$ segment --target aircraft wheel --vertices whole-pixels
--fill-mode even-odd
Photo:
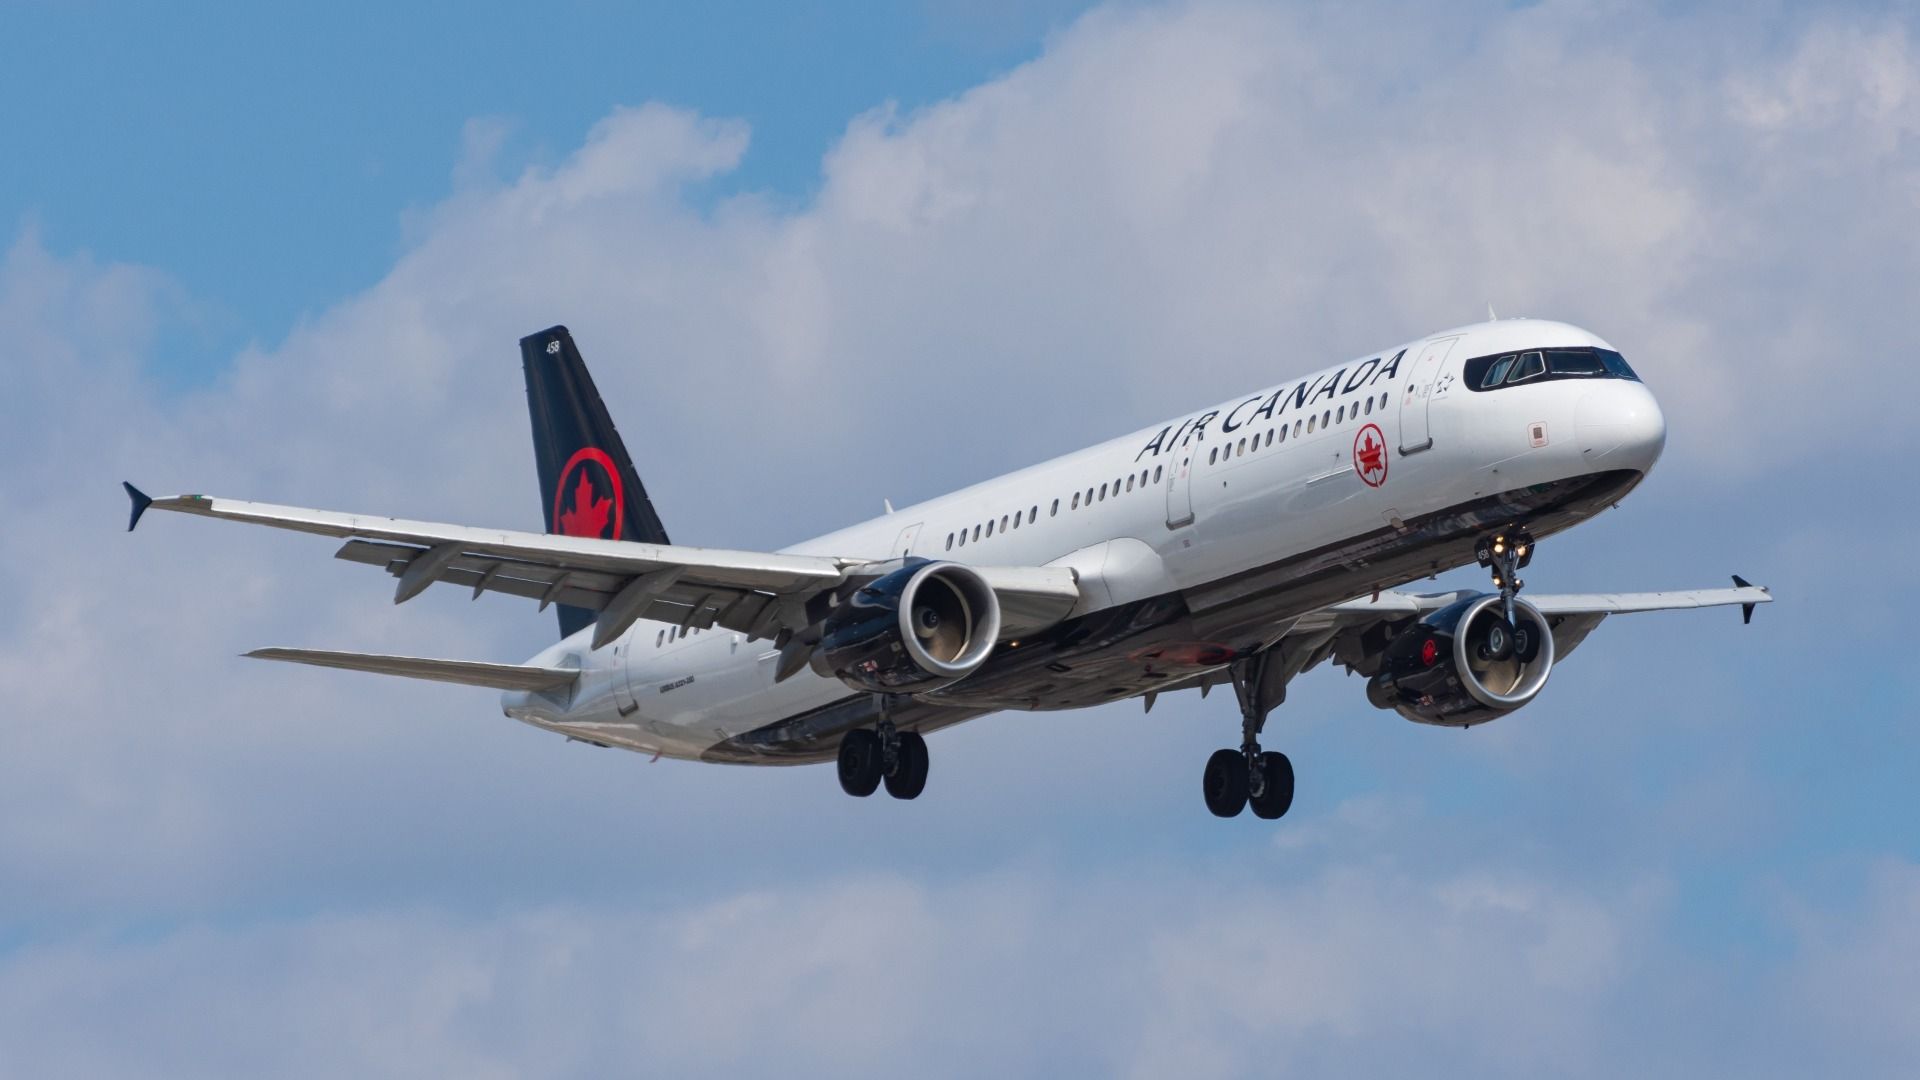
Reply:
[[[1260,793],[1249,798],[1251,808],[1256,816],[1269,820],[1278,819],[1286,814],[1293,800],[1295,783],[1293,769],[1289,758],[1283,753],[1269,751],[1261,754],[1259,760],[1264,784]]]
[[[1503,662],[1511,657],[1515,651],[1514,628],[1503,616],[1494,616],[1475,628],[1474,652],[1481,662]]]
[[[882,752],[878,735],[872,730],[859,729],[848,732],[842,739],[838,754],[838,774],[842,788],[847,794],[857,797],[869,797],[878,787],[882,779]]]
[[[908,800],[916,798],[924,789],[928,773],[929,757],[924,739],[918,732],[904,731],[898,734],[898,745],[895,770],[885,777],[885,785],[889,794],[897,799]]]
[[[1248,802],[1248,771],[1245,755],[1237,750],[1223,749],[1215,752],[1208,760],[1203,778],[1203,792],[1209,811],[1218,817],[1230,818],[1238,815]]]

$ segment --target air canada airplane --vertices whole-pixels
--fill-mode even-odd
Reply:
[[[1534,701],[1554,668],[1608,615],[1738,604],[1747,620],[1770,593],[1734,576],[1732,589],[1523,597],[1520,576],[1545,540],[1614,506],[1644,479],[1664,449],[1665,422],[1654,397],[1619,352],[1587,331],[1554,321],[1500,320],[1446,331],[1255,392],[770,554],[672,545],[565,326],[520,341],[546,525],[545,535],[262,504],[196,494],[151,499],[129,483],[132,529],[153,508],[342,538],[336,557],[385,569],[403,603],[436,583],[529,598],[557,609],[562,639],[521,665],[292,648],[262,648],[247,656],[496,688],[506,716],[592,744],[705,762],[785,766],[834,760],[847,794],[917,798],[928,779],[927,734],[994,711],[1066,709],[1231,685],[1240,705],[1240,745],[1213,753],[1202,772],[1205,804],[1215,816],[1282,817],[1294,800],[1293,764],[1259,740],[1291,679],[1329,660],[1365,677],[1368,703],[1419,723],[1463,728],[1501,717]],[[1475,562],[1490,572],[1492,590],[1415,594],[1397,588]]]

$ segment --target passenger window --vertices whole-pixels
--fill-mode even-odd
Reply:
[[[1094,490],[1091,486],[1085,493],[1085,504],[1089,506],[1094,502]]]
[[[1366,415],[1370,415],[1373,409],[1374,402],[1371,396],[1366,401],[1364,409]]]
[[[1071,509],[1078,509],[1080,502],[1080,494],[1076,491],[1072,497],[1072,502]]]
[[[1296,439],[1302,435],[1302,421],[1296,420],[1293,426],[1293,435]]]
[[[1030,508],[1028,516],[1028,523],[1031,524],[1037,521],[1038,508],[1036,504]]]
[[[1310,434],[1314,432],[1315,428],[1315,422],[1317,418],[1308,417],[1306,431]]]
[[[664,643],[665,633],[664,629],[657,632],[656,639],[656,648],[661,647]]]
[[[1288,431],[1287,427],[1283,425],[1278,432],[1279,441],[1283,443],[1286,441]]]
[[[1103,502],[1107,495],[1107,485],[1103,482],[1099,490],[1099,500]]]
[[[1546,370],[1544,360],[1540,351],[1522,353],[1505,383],[1511,385],[1530,380],[1544,374]]]
[[[989,538],[994,534],[994,522],[990,520],[986,523],[985,530],[985,536]]]
[[[968,538],[967,531],[963,529],[960,532],[958,538],[958,546],[963,547],[967,544]]]
[[[1336,422],[1344,422],[1345,418],[1345,407],[1344,405],[1339,408],[1336,417]]]
[[[1050,513],[1050,517],[1057,516],[1060,502],[1057,498],[1052,501]]]
[[[1236,456],[1243,456],[1246,452],[1246,440],[1244,437],[1239,440],[1237,445]]]
[[[1153,481],[1156,485],[1161,480],[1163,467],[1156,465],[1153,471]]]
[[[1218,449],[1217,447],[1210,450],[1209,460],[1209,464],[1214,464],[1217,460]]]
[[[1325,428],[1330,426],[1331,411],[1326,411],[1322,413],[1321,422],[1321,426]]]
[[[1275,440],[1275,433],[1273,429],[1268,429],[1265,434],[1265,445],[1271,447]]]
[[[1135,479],[1131,474],[1129,474],[1126,481],[1126,489],[1129,493],[1134,489]]]
[[[954,546],[954,542],[955,538],[953,533],[949,533],[946,540],[946,550],[952,550]]]
[[[1007,515],[1003,515],[1001,522],[1001,530],[1003,533],[1007,531],[1009,519]]]
[[[972,530],[972,539],[977,542],[981,539],[981,525],[976,524]]]

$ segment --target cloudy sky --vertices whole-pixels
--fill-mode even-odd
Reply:
[[[955,1075],[1407,1075],[1911,1075],[1920,1056],[1920,679],[1912,656],[1916,507],[1912,308],[1920,285],[1920,20],[1907,5],[1632,4],[925,4],[635,10],[334,6],[299,15],[93,3],[4,5],[0,197],[0,1074],[82,1076]],[[1544,547],[1528,578],[1540,591],[1711,586],[1741,572],[1780,597],[1746,629],[1727,611],[1610,620],[1524,712],[1467,733],[1418,727],[1367,707],[1358,681],[1317,670],[1268,729],[1300,770],[1299,800],[1283,823],[1208,817],[1197,791],[1204,756],[1238,734],[1230,697],[984,720],[936,736],[928,794],[914,804],[846,799],[829,769],[731,770],[590,749],[501,719],[492,693],[253,663],[236,654],[273,643],[517,661],[551,639],[550,614],[437,589],[397,610],[376,574],[331,559],[331,542],[167,517],[128,537],[119,484],[538,529],[516,337],[559,320],[572,326],[677,541],[774,547],[1295,374],[1485,315],[1486,307],[1588,325],[1621,347],[1663,400],[1672,434],[1660,470],[1623,507]]]

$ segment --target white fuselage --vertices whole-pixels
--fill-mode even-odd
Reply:
[[[1408,524],[1469,505],[1499,505],[1500,495],[1602,474],[1643,476],[1658,458],[1666,435],[1659,407],[1643,383],[1626,379],[1560,380],[1477,393],[1464,385],[1460,370],[1467,359],[1529,348],[1611,347],[1585,330],[1559,323],[1510,319],[1447,331],[1241,397],[795,545],[788,551],[879,560],[909,556],[987,566],[1065,565],[1078,571],[1083,597],[1072,619],[1165,597],[1178,598],[1198,640],[1299,615],[1304,609],[1398,585],[1465,562],[1457,544],[1375,561],[1353,555],[1354,538],[1413,533]],[[543,651],[532,664],[581,667],[584,675],[565,698],[509,692],[502,702],[509,716],[594,742],[676,757],[709,758],[714,747],[855,695],[845,683],[807,670],[776,683],[774,644],[717,627],[700,632],[642,620],[611,646],[591,651],[584,631]],[[996,708],[1058,708],[1100,699],[1053,699],[1003,678],[991,699],[949,695],[959,720]],[[1142,692],[1122,682],[1107,697]]]

